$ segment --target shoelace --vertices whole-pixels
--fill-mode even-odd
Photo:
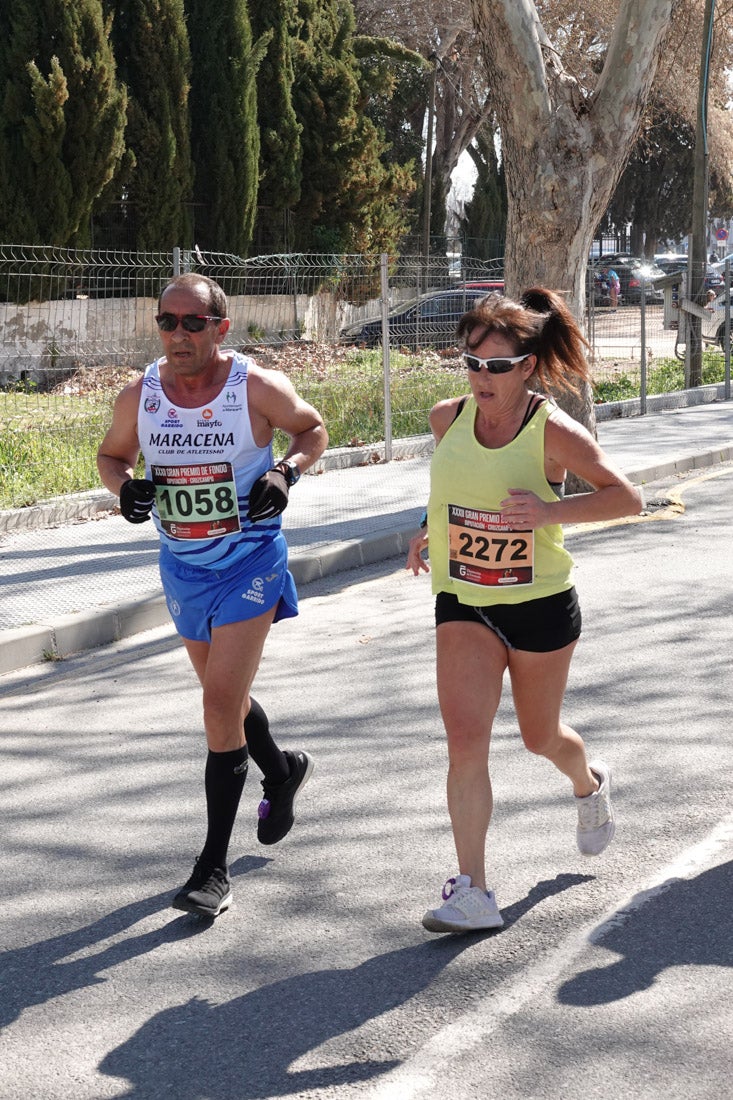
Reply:
[[[604,808],[601,798],[598,797],[599,791],[578,802],[578,809],[579,821],[582,828],[598,828],[601,824],[602,813]]]
[[[452,900],[453,906],[466,916],[476,915],[490,909],[493,903],[493,895],[488,892],[484,893],[480,888],[459,886],[457,890],[453,888],[457,885],[455,878],[449,878],[442,888],[442,897],[445,902]]]
[[[221,890],[226,888],[227,884],[226,876],[217,868],[213,868],[205,875],[202,873],[198,876],[192,888],[198,891],[206,890],[213,888]]]

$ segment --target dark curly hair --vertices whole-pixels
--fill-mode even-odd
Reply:
[[[560,294],[542,287],[534,287],[524,292],[518,302],[495,292],[482,299],[460,319],[457,333],[467,349],[474,349],[491,333],[500,334],[515,346],[516,354],[534,354],[537,358],[536,373],[544,390],[559,387],[578,393],[577,381],[590,382],[590,374],[584,351],[590,346]]]

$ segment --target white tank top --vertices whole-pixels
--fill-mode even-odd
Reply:
[[[260,549],[281,530],[281,516],[254,524],[247,520],[248,497],[252,483],[273,465],[272,446],[258,447],[253,438],[247,398],[247,378],[250,359],[233,351],[229,377],[217,396],[205,406],[187,409],[171,404],[160,381],[159,359],[146,367],[138,411],[138,437],[146,466],[146,476],[157,485],[153,518],[163,544],[182,562],[206,568],[223,569]]]

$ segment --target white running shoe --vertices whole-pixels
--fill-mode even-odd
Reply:
[[[615,824],[610,795],[611,779],[610,768],[602,761],[598,760],[589,763],[589,768],[599,781],[599,790],[585,797],[575,797],[578,813],[577,844],[581,853],[588,856],[593,856],[601,854],[613,838],[615,831]]]
[[[502,928],[504,923],[499,910],[494,893],[472,886],[470,876],[460,874],[447,880],[443,888],[442,895],[444,903],[441,907],[427,911],[422,919],[423,926],[428,930],[434,932],[458,933],[479,930]]]

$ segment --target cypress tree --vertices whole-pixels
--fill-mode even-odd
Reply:
[[[89,241],[89,219],[94,201],[113,177],[123,153],[126,95],[118,80],[100,0],[16,0],[0,7],[0,143],[3,152],[0,167],[0,239],[27,244],[84,245]]]
[[[245,0],[185,0],[192,60],[190,107],[192,156],[194,164],[194,240],[202,249],[246,255],[251,242],[258,194],[259,150],[256,103],[256,72],[266,41],[253,46],[250,21]]]
[[[124,178],[118,181],[116,199],[124,198],[123,209],[127,212],[131,229],[130,246],[142,250],[160,250],[191,243],[190,214],[189,207],[193,189],[188,110],[190,56],[183,0],[128,0],[113,4],[112,42],[120,76],[128,88],[128,108],[126,142],[130,155],[130,167]]]
[[[298,26],[296,0],[250,0],[249,9],[254,37],[271,34],[266,56],[257,71],[257,103],[260,140],[260,193],[262,200],[257,215],[256,227],[258,250],[269,252],[288,251],[288,240],[285,225],[286,211],[295,206],[300,196],[302,164],[302,153],[300,139],[301,127],[296,118],[292,100],[292,88],[294,80],[293,55],[293,42]]]
[[[302,124],[303,169],[301,195],[295,219],[298,247],[305,251],[369,251],[393,249],[405,226],[403,206],[414,186],[409,169],[396,165],[386,166],[381,159],[387,148],[375,125],[365,114],[366,98],[362,95],[359,66],[354,50],[354,12],[350,0],[299,0],[298,8],[302,23],[295,46],[296,72],[293,95],[298,121]]]

